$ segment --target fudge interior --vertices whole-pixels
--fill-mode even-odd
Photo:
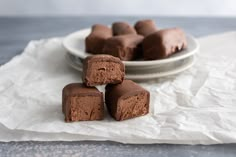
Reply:
[[[104,106],[103,93],[99,92],[98,88],[92,87],[86,87],[84,84],[80,83],[72,83],[67,85],[63,88],[62,97],[62,110],[65,116],[65,121],[68,122],[80,121],[91,120],[99,120],[103,119],[104,113]]]
[[[102,119],[103,115],[102,108],[101,108],[103,105],[101,100],[101,96],[74,96],[69,98],[67,103],[70,103],[69,114],[69,121],[78,121],[93,120],[97,120]],[[94,105],[91,105],[92,104]]]
[[[90,69],[92,69],[93,72],[91,72],[89,77],[91,82],[97,83],[104,82],[102,83],[111,82],[115,80],[119,81],[123,79],[123,72],[121,66],[121,64],[117,62],[105,61],[97,61],[92,63]]]
[[[140,92],[131,96],[125,97],[120,98],[117,105],[116,116],[115,118],[118,120],[124,120],[140,116],[146,115],[148,112],[148,93],[146,92]]]

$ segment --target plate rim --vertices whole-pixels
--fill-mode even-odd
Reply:
[[[199,51],[200,47],[200,45],[198,41],[193,35],[187,34],[186,33],[186,37],[192,40],[195,46],[195,49],[191,50],[190,52],[183,55],[177,56],[173,58],[169,58],[158,60],[140,61],[122,61],[126,66],[133,67],[146,66],[162,64],[168,63],[183,59],[195,54],[196,53]],[[78,50],[76,50],[72,48],[67,44],[70,39],[71,38],[75,36],[79,33],[83,33],[82,32],[91,30],[91,28],[85,28],[78,31],[72,33],[68,35],[63,39],[62,44],[65,49],[69,51],[68,52],[75,56],[80,57],[78,58],[84,59],[85,56],[74,52]]]
[[[191,60],[177,68],[167,71],[158,73],[154,73],[146,74],[142,76],[143,75],[132,75],[126,74],[126,75],[128,79],[141,80],[148,80],[152,79],[165,77],[181,73],[181,72],[185,71],[190,68],[195,64],[196,60],[195,56],[190,56]],[[186,57],[185,59],[187,59]]]
[[[130,74],[126,74],[125,77],[126,79],[137,80],[147,80],[154,79],[158,78],[165,77],[177,74],[182,72],[185,71],[190,68],[195,64],[196,60],[196,56],[189,56],[188,58],[184,58],[186,59],[190,58],[188,62],[184,64],[177,68],[175,68],[171,70],[163,72],[155,73],[145,74],[141,75],[137,74],[138,75]],[[65,56],[66,61],[69,66],[75,69],[80,72],[84,71],[83,70],[83,68],[77,64],[72,61],[69,55],[69,54],[66,53]]]

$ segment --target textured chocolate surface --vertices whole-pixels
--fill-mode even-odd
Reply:
[[[113,35],[117,36],[116,35],[134,34],[137,34],[135,29],[127,23],[125,22],[116,22],[112,24],[112,27]]]
[[[139,35],[131,34],[127,34],[129,35],[125,35],[115,36],[110,38],[106,40],[103,51],[104,54],[109,54],[116,57],[120,58],[122,60],[127,61],[136,59],[137,57],[141,55],[142,49],[141,44],[143,40],[143,36]]]
[[[136,22],[135,26],[134,26],[136,30],[137,33],[141,35],[146,36],[151,34],[157,31],[157,28],[154,21],[153,20],[149,20],[149,19],[147,20],[143,20]]]
[[[98,54],[102,53],[102,50],[105,42],[107,38],[111,37],[112,35],[112,30],[108,27],[103,25],[97,24],[92,26],[91,33],[86,37],[85,42],[86,52],[94,54]]]
[[[78,121],[97,120],[102,120],[104,116],[104,108],[103,93],[99,92],[97,88],[93,87],[87,87],[84,85],[80,83],[73,83],[67,85],[63,88],[62,95],[62,110],[65,116],[65,121],[68,122]]]
[[[130,80],[125,80],[120,84],[113,85],[109,84],[106,86],[105,99],[108,110],[112,117],[118,121],[124,120],[140,116],[146,115],[149,111],[149,103],[150,95],[148,91],[147,91],[137,84]]]
[[[83,82],[88,86],[92,86],[101,85],[109,83],[113,84],[120,83],[123,81],[125,73],[125,67],[124,65],[119,58],[111,56],[112,55],[93,55],[95,56],[90,56],[85,59],[83,65]]]
[[[186,39],[185,34],[180,28],[173,28],[169,29],[164,29],[156,32],[144,38],[143,43],[143,56],[145,60],[149,60],[162,59],[167,57],[186,48],[187,47],[187,43]]]

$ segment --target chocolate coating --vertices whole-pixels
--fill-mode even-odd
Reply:
[[[105,42],[107,38],[112,37],[112,30],[108,27],[103,25],[97,24],[96,24],[92,26],[91,33],[86,37],[85,42],[86,52],[94,54],[98,54],[102,53],[102,50]]]
[[[83,77],[83,82],[88,86],[93,86],[106,84],[108,83],[113,84],[120,83],[123,81],[125,73],[125,67],[124,65],[119,58],[111,56],[112,55],[92,55],[94,56],[90,56],[85,59],[83,65],[83,74],[82,79]]]
[[[80,83],[74,83],[66,85],[63,89],[62,94],[62,110],[65,116],[65,121],[67,122],[80,121],[95,120],[99,120],[103,119],[104,115],[104,106],[103,93],[99,92],[97,88],[93,87],[87,87],[84,85]]]
[[[149,60],[162,59],[167,57],[186,48],[187,46],[187,41],[185,35],[185,33],[179,28],[173,28],[169,29],[164,29],[151,34],[144,38],[143,43],[143,55],[145,60]]]
[[[136,59],[139,55],[140,56],[142,49],[141,44],[143,40],[143,36],[131,34],[127,34],[129,35],[125,35],[115,36],[110,38],[106,40],[103,51],[104,54],[109,54],[116,57],[120,58],[122,60],[127,61]]]
[[[157,28],[154,21],[152,20],[141,20],[137,22],[136,23],[134,27],[135,27],[137,33],[143,36],[146,36],[151,34],[157,31]]]
[[[127,23],[125,22],[116,22],[112,24],[112,27],[113,35],[117,36],[116,35],[134,34],[137,34],[134,28]]]
[[[120,84],[113,85],[109,84],[106,86],[105,99],[106,105],[111,116],[118,121],[124,120],[140,116],[146,115],[149,111],[149,103],[150,95],[148,91],[142,88],[142,87],[130,80],[125,80]]]

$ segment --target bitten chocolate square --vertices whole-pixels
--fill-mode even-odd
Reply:
[[[105,99],[106,105],[110,114],[115,120],[120,121],[140,116],[146,115],[149,111],[149,102],[150,96],[149,92],[141,87],[137,84],[130,80],[124,80],[121,84],[111,85],[113,84],[108,84],[105,89],[106,89],[105,94]]]
[[[127,23],[125,22],[116,22],[112,24],[112,28],[113,34],[114,36],[118,35],[133,34],[137,34],[135,29]]]
[[[112,55],[94,55],[86,58],[83,63],[83,73],[82,78],[84,83],[88,86],[93,86],[106,84],[110,83],[111,84],[121,83],[123,81],[125,73],[125,67],[124,65],[119,58],[111,56]]]
[[[112,37],[112,30],[108,27],[103,25],[97,24],[96,24],[92,26],[91,33],[87,36],[85,40],[85,44],[86,52],[94,54],[101,54],[105,43],[106,39]]]
[[[68,122],[81,121],[102,120],[104,116],[104,108],[103,93],[98,90],[97,88],[93,87],[87,87],[84,85],[80,83],[74,83],[66,85],[63,89],[62,96],[62,110],[65,116],[65,121]]]
[[[127,61],[135,59],[140,56],[142,52],[141,53],[142,49],[141,44],[143,40],[143,36],[133,34],[129,34],[127,35],[123,35],[112,37],[106,40],[105,45],[104,43],[103,53],[105,54],[109,54],[116,57],[120,58],[122,60]]]
[[[172,28],[168,29],[164,29],[156,32],[149,35],[144,38],[142,46],[143,46],[143,56],[145,60],[149,60],[162,59],[168,57],[173,54],[180,51],[181,50],[186,48],[187,46],[187,42],[185,34],[180,28]]]

